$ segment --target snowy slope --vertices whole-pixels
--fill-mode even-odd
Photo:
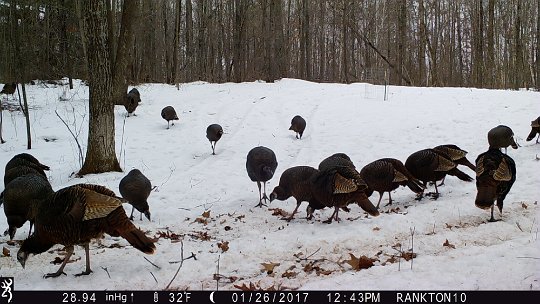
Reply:
[[[125,173],[111,173],[74,178],[71,173],[80,169],[75,141],[55,113],[59,113],[76,132],[84,148],[86,143],[88,112],[88,88],[78,82],[74,90],[65,92],[64,86],[36,85],[26,87],[30,99],[33,149],[27,151],[24,119],[20,112],[4,112],[3,137],[8,142],[0,146],[0,169],[15,154],[29,152],[51,167],[48,177],[55,190],[81,182],[104,185],[118,193],[118,182],[132,168],[139,168],[157,187],[149,198],[152,221],[140,220],[136,211],[135,224],[157,240],[157,254],[147,256],[131,247],[125,240],[108,236],[91,244],[91,264],[94,272],[90,276],[73,277],[84,269],[84,250],[78,246],[65,270],[67,276],[43,280],[43,274],[57,270],[51,262],[62,253],[58,244],[49,252],[29,257],[24,270],[15,259],[19,244],[7,244],[8,236],[0,236],[0,246],[10,250],[11,257],[0,256],[0,276],[15,276],[17,289],[95,289],[99,290],[164,289],[177,270],[183,246],[184,259],[195,253],[196,259],[186,259],[171,288],[198,290],[235,289],[234,285],[253,284],[261,288],[321,290],[326,289],[440,289],[480,290],[493,289],[540,290],[540,244],[538,240],[540,185],[539,167],[540,145],[524,140],[530,130],[530,121],[539,115],[540,96],[539,92],[443,88],[389,87],[388,101],[383,100],[384,87],[365,84],[320,84],[291,79],[284,79],[272,84],[259,82],[235,84],[189,83],[176,87],[162,84],[145,84],[138,86],[142,100],[133,117],[126,118],[126,110],[120,106],[115,107],[117,153]],[[385,207],[389,195],[383,198],[380,217],[367,216],[358,206],[351,206],[351,213],[340,212],[341,223],[323,224],[333,210],[316,211],[313,221],[305,220],[305,204],[292,222],[281,221],[278,208],[291,213],[295,206],[294,199],[272,202],[268,207],[254,208],[258,201],[257,185],[248,178],[245,167],[246,155],[251,148],[261,145],[271,148],[277,155],[279,168],[265,190],[270,193],[284,170],[295,165],[317,166],[322,159],[336,152],[347,152],[359,170],[369,162],[384,157],[398,158],[404,162],[408,155],[420,149],[451,143],[469,151],[468,157],[473,163],[477,155],[487,150],[486,131],[499,124],[511,126],[522,148],[507,151],[517,164],[517,180],[505,201],[503,221],[488,224],[489,213],[474,206],[475,184],[448,177],[438,200],[424,199],[418,203],[409,188],[398,188],[392,195],[395,204]],[[204,133],[210,123],[220,123],[226,132],[217,144],[215,157]],[[307,120],[307,128],[301,141],[289,129],[291,117],[298,114]],[[168,131],[159,112],[167,105],[174,106],[180,118]],[[351,254],[376,259],[373,267],[356,271],[349,265]],[[400,248],[403,252],[412,248],[417,256],[413,262],[395,258]],[[25,239],[29,227],[28,223],[16,233],[16,240]],[[260,263],[279,263],[268,273]],[[0,215],[0,229],[7,229],[6,216]],[[379,198],[376,192],[371,198],[375,204]],[[475,176],[470,169],[462,168],[468,175]],[[228,249],[218,245],[228,241]],[[67,101],[58,100],[65,93]]]

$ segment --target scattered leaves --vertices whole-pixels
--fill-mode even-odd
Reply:
[[[364,255],[363,255],[359,258],[358,258],[351,253],[349,253],[351,259],[349,260],[345,260],[345,262],[349,264],[354,270],[367,269],[373,266],[375,261],[377,261],[377,259],[373,259],[369,258]]]
[[[274,270],[275,267],[280,265],[280,263],[274,263],[270,262],[272,263],[261,263],[261,264],[263,267],[262,272],[266,272],[268,274],[272,274]]]
[[[172,241],[178,241],[180,240],[182,236],[177,234],[173,232],[167,231],[158,231],[156,237],[157,239],[162,238],[169,239]]]
[[[446,246],[450,248],[455,249],[455,245],[449,243],[448,239],[446,239],[446,240],[443,244],[443,246]]]
[[[333,273],[333,271],[324,269],[317,265],[316,266],[317,261],[312,261],[304,266],[303,269],[304,272],[308,273],[308,274],[313,272],[314,271],[319,277],[322,273],[322,275],[328,275],[332,273]]]
[[[453,228],[453,226],[447,223],[445,223],[446,227],[446,228],[451,229]]]
[[[371,230],[375,231],[379,231],[380,229],[380,228],[376,226],[377,227],[375,227]]]
[[[18,244],[18,241],[14,240],[8,240],[6,243],[7,245],[14,246]]]
[[[294,278],[296,277],[298,273],[296,272],[291,271],[287,271],[282,274],[283,279],[284,278]]]
[[[247,283],[242,283],[242,285],[233,285],[234,287],[243,291],[252,291],[260,289],[258,288],[260,287],[256,285],[251,282],[250,282],[248,287],[246,284]]]
[[[197,231],[194,233],[190,234],[190,236],[196,239],[198,239],[204,241],[208,241],[212,238],[211,237],[208,233],[209,232],[203,231]]]
[[[227,241],[222,242],[217,244],[218,248],[219,248],[224,252],[228,251],[229,247],[229,242]]]
[[[50,263],[55,265],[60,264],[64,262],[65,258],[63,258],[58,256]],[[81,257],[79,257],[68,261],[67,263],[72,263],[81,260]]]
[[[523,209],[527,209],[529,207],[524,203],[521,204],[521,205]]]
[[[194,222],[204,224],[202,225],[207,225],[208,223],[208,219],[203,217],[199,217],[197,218],[196,218]]]
[[[213,277],[213,279],[217,281],[221,281],[221,280],[225,279],[229,281],[229,283],[232,283],[238,280],[239,278],[236,276],[227,276],[229,277],[219,274],[214,274]]]
[[[229,231],[232,230],[232,227],[228,226],[225,226],[224,229],[225,231]]]
[[[11,256],[10,255],[10,250],[8,248],[4,247],[3,248],[3,255],[7,257]]]
[[[208,210],[202,213],[202,217],[207,218],[211,217],[210,216],[210,210]]]
[[[412,252],[402,252],[401,255],[401,257],[405,259],[407,261],[411,260],[412,259],[417,257],[417,254]]]
[[[287,217],[290,215],[287,212],[280,208],[270,208],[268,209],[273,212],[272,213],[273,216],[278,216]]]

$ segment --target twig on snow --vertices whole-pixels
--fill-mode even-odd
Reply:
[[[157,284],[158,282],[158,281],[152,272],[150,272],[150,273],[154,279]]]
[[[144,259],[150,263],[150,264],[159,269],[161,269],[161,267],[160,267],[149,260],[148,258],[144,257]]]
[[[105,267],[100,267],[104,270],[105,270],[110,280],[111,277],[109,272],[107,268]]]
[[[184,259],[183,241],[180,241],[181,245],[181,257],[180,264],[175,274],[169,283],[165,288],[167,290],[175,279],[183,265],[183,262],[188,259],[190,258],[194,258],[196,261],[196,257],[194,253],[192,253],[190,257]]]

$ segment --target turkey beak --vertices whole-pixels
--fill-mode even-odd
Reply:
[[[149,210],[148,210],[144,212],[145,217],[150,221],[151,221],[151,214]]]
[[[276,199],[276,195],[277,196],[275,192],[272,192],[270,195],[270,202],[271,202]]]
[[[27,259],[28,255],[27,253],[21,251],[17,253],[17,259],[19,263],[20,263],[24,270],[25,266],[25,263]]]

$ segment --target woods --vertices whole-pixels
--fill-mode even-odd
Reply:
[[[502,89],[539,88],[540,28],[540,0],[476,0],[472,1],[404,0],[362,1],[338,0],[181,0],[131,1],[102,1],[105,7],[109,53],[115,64],[125,65],[127,81],[132,84],[145,82],[180,83],[202,80],[212,82],[274,81],[286,77],[322,82],[381,82],[387,74],[389,84],[423,86],[459,86]],[[33,79],[55,79],[66,77],[88,79],[86,47],[83,42],[86,23],[83,15],[85,0],[10,0],[0,3],[0,50],[4,56],[0,63],[0,82],[26,82]],[[123,26],[124,15],[136,14],[124,9],[139,6],[138,14],[129,18],[134,20],[132,28]],[[126,85],[114,79],[115,92]],[[120,50],[124,43],[126,51]]]

